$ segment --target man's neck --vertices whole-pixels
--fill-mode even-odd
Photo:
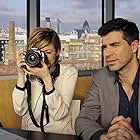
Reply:
[[[132,85],[132,84],[134,80],[138,69],[139,63],[140,62],[136,59],[134,60],[133,60],[128,64],[121,70],[117,73],[119,73],[119,78],[121,83],[126,83],[130,85]]]

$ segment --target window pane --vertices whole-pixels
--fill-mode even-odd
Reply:
[[[53,28],[59,35],[61,42],[62,46],[61,57],[62,63],[75,65],[79,70],[83,70],[94,69],[99,68],[101,65],[101,52],[100,45],[101,41],[99,36],[97,34],[97,30],[101,25],[101,15],[102,17],[101,12],[102,5],[101,0],[96,1],[90,0],[60,0],[41,0],[41,26]]]
[[[120,0],[116,0],[115,4],[116,3],[115,7],[116,5],[115,9],[116,9],[115,11],[116,17],[121,17],[127,19],[136,23],[140,31],[140,16],[139,18],[140,11],[140,7],[139,3],[140,1],[138,0],[122,0],[124,1]],[[140,59],[140,48],[139,46],[138,56]]]
[[[0,20],[1,18],[0,27],[0,75],[8,75],[8,76],[12,75],[16,75],[17,71],[16,70],[16,54],[17,50],[18,50],[25,47],[26,45],[26,0],[13,0],[15,1],[7,0],[1,0],[0,9]]]
[[[140,29],[140,20],[139,16],[140,10],[139,0],[116,0],[115,3],[115,16],[117,17],[121,17],[125,18],[129,20],[131,20],[137,23],[137,24]]]

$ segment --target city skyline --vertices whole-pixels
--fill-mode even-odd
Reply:
[[[56,20],[59,19],[62,21],[63,25],[64,31],[72,31],[73,29],[77,29],[82,28],[82,26],[85,20],[87,20],[92,30],[97,30],[101,25],[101,0],[100,1],[94,0],[60,0],[41,0],[41,16],[40,14],[41,20],[40,22],[42,26],[42,24],[45,20],[45,17],[50,17],[51,21],[55,24]],[[14,20],[16,24],[16,26],[26,29],[26,0],[20,0],[22,1],[16,0],[13,1],[9,0],[1,0],[0,9],[0,18],[1,20],[0,25],[0,29],[6,28],[8,25],[8,21],[10,20]],[[115,13],[116,17],[120,16],[130,20],[132,20],[137,23],[137,24],[140,29],[140,20],[139,16],[140,10],[138,3],[140,1],[136,0],[131,1],[129,0],[116,0]]]

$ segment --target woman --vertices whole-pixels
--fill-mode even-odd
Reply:
[[[73,67],[69,66],[65,66],[59,63],[59,55],[61,50],[61,46],[59,38],[56,32],[51,29],[38,27],[33,32],[29,38],[28,43],[29,50],[33,50],[37,47],[39,52],[44,54],[48,61],[44,60],[40,61],[40,66],[31,66],[27,63],[28,61],[27,52],[22,50],[18,51],[17,56],[17,69],[18,71],[17,84],[13,91],[13,103],[15,112],[20,116],[22,116],[22,129],[33,130],[57,133],[71,134],[75,134],[74,128],[72,126],[72,119],[70,111],[71,106],[78,74],[77,70]]]

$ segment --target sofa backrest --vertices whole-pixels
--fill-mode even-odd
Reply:
[[[2,123],[3,127],[10,128],[20,128],[21,126],[21,117],[17,116],[15,112],[14,111],[12,101],[12,93],[14,86],[15,88],[16,83],[16,79],[12,80],[0,80],[0,122]],[[80,100],[81,102],[82,103],[86,95],[87,91],[88,90],[91,79],[91,77],[78,77],[78,79],[75,90],[75,94],[73,100]]]

